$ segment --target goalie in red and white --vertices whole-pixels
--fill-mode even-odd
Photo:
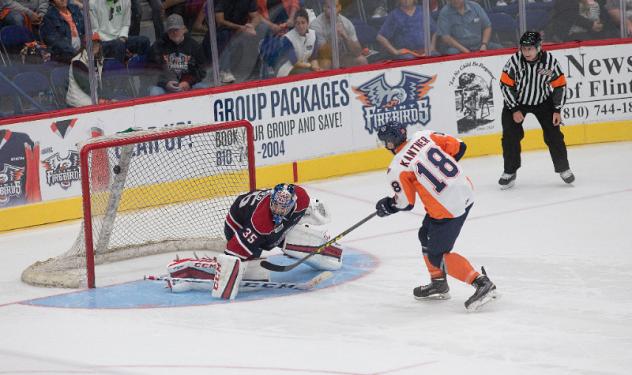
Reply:
[[[258,190],[238,196],[231,207],[225,221],[225,233],[227,244],[224,254],[216,257],[177,259],[167,266],[171,278],[189,278],[214,280],[212,291],[213,296],[232,300],[238,293],[239,285],[242,280],[269,281],[269,271],[260,266],[262,252],[271,250],[278,246],[289,257],[300,259],[315,251],[330,238],[324,225],[330,222],[330,216],[324,204],[316,199],[311,199],[305,189],[298,185],[281,183],[268,190]],[[335,244],[325,248],[319,253],[309,258],[305,263],[316,270],[333,271],[342,268],[343,249]],[[193,289],[209,289],[209,284],[167,281],[172,291],[181,291]]]

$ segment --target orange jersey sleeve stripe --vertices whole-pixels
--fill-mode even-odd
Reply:
[[[460,143],[458,140],[451,136],[434,133],[429,136],[439,147],[452,156],[455,156],[459,152],[460,148]]]
[[[566,80],[564,74],[561,74],[559,77],[551,82],[551,85],[554,89],[555,88],[567,85],[566,84]]]
[[[405,171],[400,174],[400,181],[403,185],[402,187],[406,195],[407,201],[408,199],[408,204],[413,205],[415,204],[416,196],[415,197],[416,191],[415,185],[417,182],[416,177],[413,172],[409,171]]]
[[[405,185],[404,188],[411,204],[414,204],[414,194],[411,200],[407,189],[413,188],[422,201],[429,216],[435,219],[453,218],[454,217],[422,184],[417,181],[416,177],[412,171],[401,172],[400,181]]]
[[[500,79],[502,83],[508,86],[512,87],[515,85],[515,81],[505,72],[502,72]]]

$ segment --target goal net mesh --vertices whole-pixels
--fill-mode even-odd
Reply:
[[[72,247],[63,254],[29,266],[22,274],[23,281],[33,285],[70,288],[93,287],[94,270],[89,263],[101,264],[138,257],[183,250],[223,251],[225,246],[224,233],[224,220],[230,206],[237,195],[254,189],[254,167],[252,157],[252,133],[247,122],[229,124],[183,127],[167,130],[132,132],[97,138],[85,142],[81,152],[84,217],[81,230]]]

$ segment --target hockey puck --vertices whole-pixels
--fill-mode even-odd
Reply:
[[[121,169],[119,165],[115,165],[113,168],[113,172],[116,174],[119,174],[121,171]]]

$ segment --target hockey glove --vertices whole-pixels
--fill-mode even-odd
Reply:
[[[379,200],[376,205],[376,209],[378,217],[384,217],[398,212],[399,210],[395,205],[395,200],[391,197],[386,197]]]

